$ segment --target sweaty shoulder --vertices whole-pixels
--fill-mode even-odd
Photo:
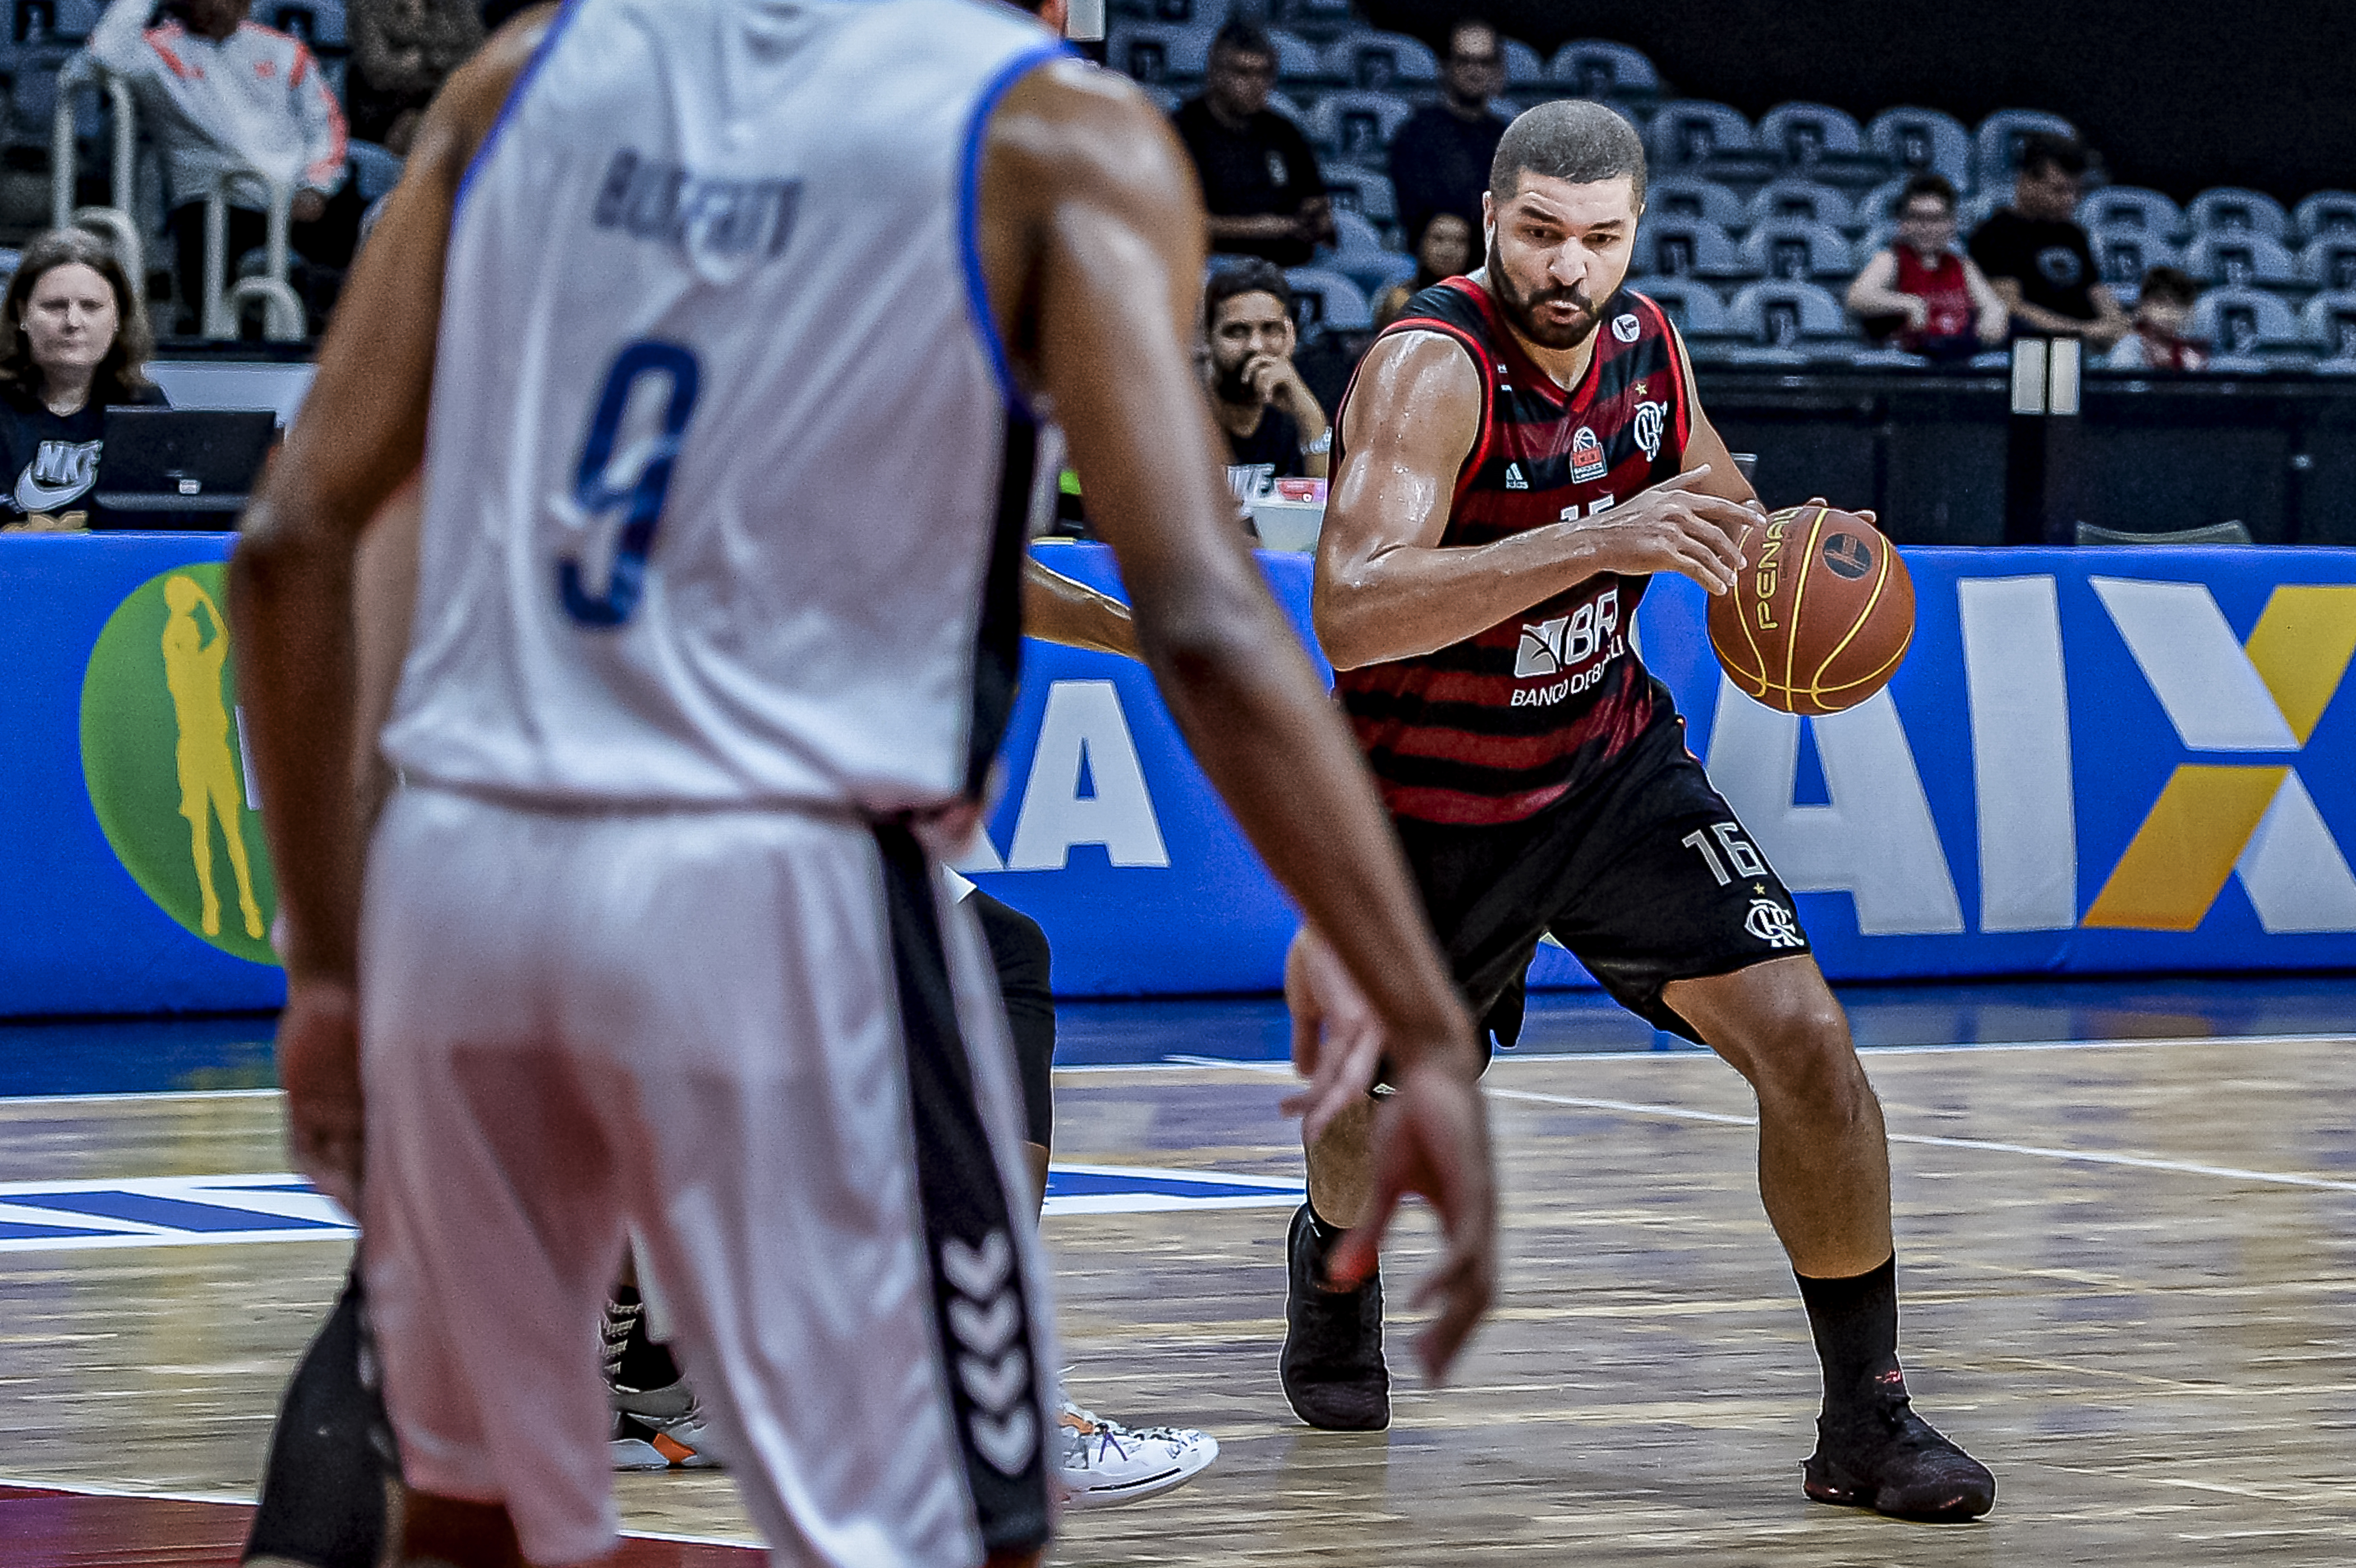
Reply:
[[[1419,452],[1445,461],[1452,467],[1469,456],[1480,435],[1484,410],[1484,381],[1467,343],[1439,330],[1408,328],[1386,333],[1370,348],[1349,389],[1343,409],[1342,435],[1345,451],[1388,444],[1411,446]]]

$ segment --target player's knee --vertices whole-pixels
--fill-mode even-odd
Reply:
[[[1841,1114],[1853,1113],[1871,1092],[1855,1054],[1844,1013],[1828,993],[1777,999],[1755,1019],[1751,1059],[1757,1065],[1753,1078],[1761,1095]]]

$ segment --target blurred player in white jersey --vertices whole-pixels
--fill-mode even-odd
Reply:
[[[1206,770],[1367,999],[1373,1026],[1341,1043],[1387,1058],[1375,1215],[1338,1272],[1368,1268],[1382,1214],[1409,1187],[1433,1197],[1448,1237],[1427,1364],[1445,1368],[1494,1292],[1494,1197],[1471,1037],[1348,738],[1237,541],[1188,343],[1203,247],[1192,171],[1135,90],[1068,63],[1028,18],[974,0],[578,0],[519,16],[435,103],[325,345],[311,397],[248,521],[230,574],[246,709],[279,880],[290,992],[279,1047],[295,1158],[364,1217],[364,1272],[408,1488],[402,1552],[455,1564],[585,1562],[613,1544],[605,1393],[584,1351],[626,1223],[638,1227],[679,1316],[679,1342],[755,1519],[787,1562],[872,1565],[1035,1562],[1048,1533],[1044,1372],[1054,1352],[1023,1200],[1014,1074],[978,931],[939,899],[937,853],[967,838],[1013,686],[1022,535],[1038,478],[1030,400],[1061,424],[1132,596],[1141,645]],[[384,750],[408,779],[363,847],[352,790],[352,558],[361,530],[423,460],[426,487],[419,607]],[[1346,1098],[1349,1077],[1312,1040],[1316,1115]]]

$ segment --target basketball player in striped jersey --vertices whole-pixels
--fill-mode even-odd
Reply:
[[[279,1048],[294,1157],[363,1219],[362,1274],[406,1482],[404,1557],[455,1564],[587,1562],[614,1544],[605,1393],[586,1348],[626,1223],[642,1232],[749,1512],[786,1561],[862,1567],[1035,1563],[1048,1534],[1044,1271],[1025,1225],[1015,1077],[978,930],[937,897],[939,855],[969,838],[1013,688],[1022,535],[1039,475],[1033,409],[1058,420],[1130,593],[1141,644],[1208,774],[1371,1002],[1398,1086],[1373,1137],[1392,1181],[1431,1196],[1447,1236],[1428,1363],[1445,1369],[1494,1293],[1494,1204],[1473,1041],[1360,761],[1239,541],[1191,349],[1204,225],[1191,168],[1137,91],[1073,61],[1030,17],[972,0],[577,0],[519,16],[437,99],[331,328],[308,401],[251,513],[230,570],[243,697],[280,888],[289,993]],[[363,847],[352,790],[352,555],[368,520],[423,464],[420,605],[382,749],[405,779]],[[1348,1058],[1304,1051],[1323,1106]]]
[[[1374,770],[1462,992],[1485,1034],[1511,1046],[1521,1027],[1524,973],[1542,936],[1552,934],[1622,1003],[1659,1027],[1708,1044],[1746,1076],[1759,1097],[1761,1193],[1797,1273],[1824,1366],[1825,1401],[1807,1495],[1912,1517],[1963,1520],[1993,1505],[1993,1477],[1912,1412],[1900,1366],[1887,1153],[1879,1107],[1783,886],[1685,746],[1683,721],[1632,650],[1631,619],[1652,573],[1681,572],[1714,595],[1731,588],[1742,560],[1735,542],[1759,503],[1700,408],[1681,340],[1656,304],[1622,287],[1644,199],[1644,154],[1628,123],[1601,104],[1562,101],[1530,110],[1505,134],[1485,199],[1486,266],[1423,291],[1371,348],[1336,415],[1335,484],[1317,556],[1314,619],[1353,728]],[[1378,1280],[1332,1290],[1325,1257],[1365,1209],[1376,1164],[1365,1137],[1372,1107],[1363,1102],[1309,1142],[1310,1200],[1295,1217],[1284,1384],[1298,1413],[1320,1427],[1379,1427],[1388,1420]],[[1322,963],[1316,935],[1303,938],[1291,966],[1301,1020],[1315,1015],[1301,985]]]

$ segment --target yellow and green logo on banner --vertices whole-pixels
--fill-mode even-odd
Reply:
[[[184,928],[223,950],[259,963],[277,963],[267,937],[276,897],[259,812],[245,766],[220,564],[201,563],[174,568],[142,584],[112,613],[91,655],[83,683],[80,724],[82,761],[90,800],[112,849],[145,892]]]

